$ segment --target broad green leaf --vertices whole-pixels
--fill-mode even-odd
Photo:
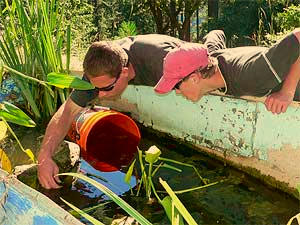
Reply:
[[[33,150],[27,149],[26,148],[25,152],[32,161],[35,162],[35,157],[32,151]]]
[[[4,139],[6,137],[7,127],[4,121],[0,121],[0,141]]]
[[[97,220],[88,214],[76,207],[62,198],[60,198],[61,200],[71,208],[74,210],[83,217],[92,223],[92,224],[97,225],[106,225],[101,222]]]
[[[36,126],[35,122],[20,109],[9,102],[3,101],[0,105],[0,117],[2,117],[6,120],[13,123],[17,123],[16,124],[28,127],[34,127]]]
[[[151,146],[145,153],[145,161],[152,164],[156,162],[158,159],[161,153],[161,151],[155,146]]]
[[[1,149],[0,150],[0,165],[1,163],[0,167],[4,170],[11,174],[12,172],[12,168],[11,163],[5,152]]]
[[[130,184],[131,179],[133,171],[135,165],[136,159],[135,159],[130,166],[125,176],[124,181],[128,184]]]
[[[179,212],[184,218],[189,225],[197,225],[196,221],[193,218],[189,213],[185,207],[181,202],[173,191],[167,183],[160,178],[159,177],[159,181],[164,188],[170,196],[172,200],[172,203],[175,204],[176,207]]]
[[[85,181],[95,186],[110,198],[117,204],[125,211],[131,216],[135,219],[141,224],[146,225],[152,225],[148,220],[143,217],[143,216],[127,203],[117,195],[108,188],[102,184],[82,174],[76,173],[63,173],[57,175],[66,175],[76,177]]]
[[[72,88],[80,90],[90,90],[95,88],[92,84],[79,78],[75,76],[70,75],[61,73],[54,73],[54,72],[47,75],[48,83],[50,85],[52,85],[61,88]]]
[[[170,196],[166,196],[161,202],[162,205],[167,215],[168,219],[169,219],[171,223],[172,221],[172,200]],[[175,209],[175,215],[173,216],[177,216],[178,213],[179,215],[179,223],[180,225],[184,225],[183,219],[181,215],[179,214],[177,209]]]

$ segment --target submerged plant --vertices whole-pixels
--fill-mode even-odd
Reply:
[[[141,224],[146,225],[152,225],[148,220],[143,217],[143,216],[127,203],[117,195],[104,185],[82,174],[76,173],[63,173],[58,175],[65,176],[63,175],[72,176],[81,179],[91,184],[97,188],[105,194],[113,201],[117,204],[138,222]],[[84,216],[87,219],[94,224],[103,224],[93,218],[92,218],[81,210],[76,208],[77,207],[71,207],[75,210],[80,214]],[[72,204],[68,203],[70,207],[71,205]]]
[[[200,189],[208,187],[216,184],[222,182],[222,181],[207,184],[206,179],[203,179],[195,166],[189,164],[166,158],[160,157],[161,151],[156,146],[152,146],[145,152],[144,156],[142,151],[138,149],[138,155],[140,166],[141,172],[140,170],[141,177],[138,188],[136,196],[139,196],[140,191],[143,186],[147,197],[150,201],[152,192],[163,207],[170,221],[174,224],[178,224],[183,225],[183,220],[181,214],[189,224],[194,225],[197,223],[193,219],[180,201],[176,196],[176,194],[179,194]],[[158,193],[163,191],[157,191],[153,183],[153,178],[160,168],[166,168],[174,170],[178,172],[182,172],[182,170],[175,167],[166,163],[167,162],[193,168],[195,172],[201,181],[204,185],[196,187],[183,190],[173,191],[170,186],[159,177],[159,181],[166,190],[168,195],[162,199],[159,197]],[[129,178],[132,176],[133,170],[136,160],[130,165],[130,168],[127,172],[125,182],[129,184],[130,180]],[[144,162],[143,157],[145,160]]]

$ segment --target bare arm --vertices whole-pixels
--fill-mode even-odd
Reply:
[[[53,177],[59,172],[57,166],[52,159],[52,157],[57,149],[59,145],[63,140],[67,133],[72,123],[76,116],[83,108],[74,103],[69,97],[66,102],[63,104],[61,106],[51,119],[47,127],[46,131],[41,147],[38,157],[38,176],[40,183],[45,189],[57,188],[61,187],[55,182],[60,182],[58,177]]]
[[[286,111],[287,107],[290,105],[293,100],[295,93],[297,85],[300,79],[300,56],[291,67],[289,72],[286,77],[283,83],[281,90],[268,96],[265,102],[265,103],[267,110],[278,114]],[[293,31],[294,34],[297,38],[300,46],[300,29],[297,29]]]

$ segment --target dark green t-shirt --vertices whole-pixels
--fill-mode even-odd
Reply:
[[[129,61],[132,64],[135,71],[135,78],[129,82],[130,84],[150,86],[155,86],[161,77],[163,68],[163,60],[166,54],[172,49],[179,45],[182,41],[176,38],[164,35],[154,34],[149,34],[147,35],[139,35],[118,40],[113,41],[120,45],[124,49],[128,55]],[[95,99],[98,95],[98,89],[86,91],[74,90],[71,94],[71,98],[74,102],[80,106],[84,107]]]
[[[226,48],[225,43],[225,36],[223,31],[211,31],[205,38],[205,45],[208,47],[210,55],[218,59],[220,69],[224,77],[227,86],[227,90],[226,94],[237,96],[249,95],[252,96],[263,96],[280,89],[282,82],[289,71],[292,64],[296,61],[299,56],[299,44],[297,38],[292,33],[281,40],[271,47],[269,48],[252,46],[232,48]],[[299,96],[299,88],[296,89],[295,100],[298,100]]]

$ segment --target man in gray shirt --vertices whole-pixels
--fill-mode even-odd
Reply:
[[[223,31],[218,30],[210,32],[205,38],[205,45],[195,44],[184,44],[170,51],[164,59],[164,71],[162,77],[154,89],[158,93],[163,94],[175,89],[176,93],[184,95],[188,100],[197,101],[205,94],[218,89],[229,95],[237,96],[237,97],[246,95],[255,96],[267,96],[265,103],[267,110],[277,113],[285,112],[290,103],[294,100],[300,100],[299,95],[300,61],[299,57],[300,47],[299,43],[300,37],[300,29],[296,29],[270,48],[252,46],[233,48],[226,48],[225,41],[225,36]]]
[[[85,57],[83,65],[84,73],[83,79],[89,81],[96,87],[94,90],[84,91],[74,90],[66,101],[53,116],[47,127],[38,157],[38,177],[41,184],[44,188],[59,188],[59,178],[56,176],[59,171],[57,166],[52,159],[52,157],[58,146],[64,138],[77,114],[94,99],[98,97],[102,99],[113,99],[121,95],[129,83],[140,85],[154,86],[158,81],[162,75],[163,59],[169,51],[183,43],[181,40],[164,35],[152,34],[147,35],[139,35],[134,37],[130,37],[114,41],[106,41],[96,42],[91,45]]]

